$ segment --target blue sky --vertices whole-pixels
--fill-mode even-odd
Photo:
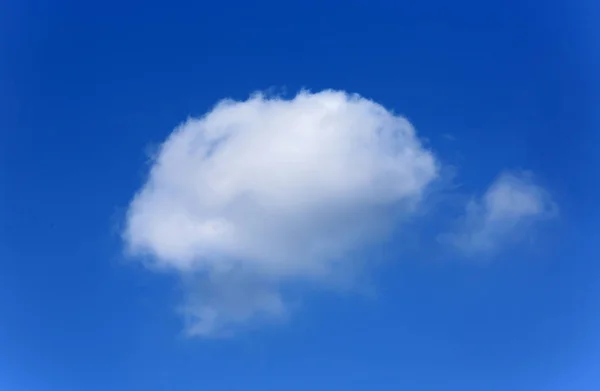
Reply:
[[[0,390],[85,390],[501,390],[584,391],[600,389],[600,250],[598,246],[598,167],[600,83],[599,39],[594,23],[600,10],[593,1],[532,1],[491,4],[473,1],[396,4],[380,1],[284,3],[123,2],[7,1],[0,10]]]

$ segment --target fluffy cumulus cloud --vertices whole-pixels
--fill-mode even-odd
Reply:
[[[546,219],[556,216],[557,208],[550,196],[545,190],[534,182],[531,173],[504,173],[495,180],[480,199],[473,199],[467,205],[465,214],[461,220],[457,232],[441,235],[441,240],[453,245],[468,255],[488,255],[496,252],[509,243],[520,241],[526,238],[532,225]]]
[[[437,178],[439,166],[435,156],[421,144],[410,122],[370,100],[338,91],[324,91],[319,93],[301,92],[291,100],[256,94],[246,101],[223,100],[201,118],[190,119],[176,128],[160,148],[146,182],[130,204],[124,236],[129,251],[144,257],[154,269],[178,272],[191,281],[188,298],[182,308],[191,334],[213,335],[234,330],[258,320],[276,319],[286,314],[286,302],[280,290],[287,284],[301,281],[324,284],[360,262],[353,254],[387,235],[394,225],[414,212],[428,187]],[[522,205],[518,211],[492,194],[487,197],[498,211],[516,215],[536,213],[536,205],[529,205],[527,197],[512,193]],[[494,221],[493,211],[486,211]]]

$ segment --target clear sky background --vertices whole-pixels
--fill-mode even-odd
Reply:
[[[600,47],[598,2],[541,0],[491,2],[471,1],[180,2],[7,1],[0,4],[0,389],[8,391],[193,390],[490,390],[591,391],[600,389],[600,227],[597,203],[600,198],[600,117]],[[421,143],[410,147],[436,160],[436,180],[416,168],[410,175],[431,185],[410,223],[394,220],[399,228],[370,245],[339,244],[357,260],[327,273],[325,282],[291,263],[297,261],[290,253],[327,235],[326,225],[307,230],[252,247],[258,261],[275,260],[275,264],[230,278],[206,278],[225,255],[239,257],[242,266],[254,270],[246,247],[231,255],[231,246],[214,241],[200,272],[185,270],[186,254],[196,242],[162,242],[143,230],[163,223],[157,199],[175,206],[172,182],[156,177],[156,194],[138,228],[126,215],[135,194],[144,187],[160,145],[187,117],[201,117],[225,97],[245,102],[254,91],[268,91],[261,103],[273,102],[273,94],[293,102],[280,114],[277,130],[313,117],[294,98],[302,88],[316,93],[326,89],[356,93],[385,107],[389,119],[401,114],[411,122]],[[201,182],[192,159],[163,164],[187,186],[195,179],[206,189],[235,170],[246,173],[247,161],[234,154],[220,161],[214,182]],[[236,327],[229,336],[198,331],[207,319],[182,316],[181,308],[209,308]],[[266,171],[248,180],[253,189],[269,189],[273,154],[250,131],[253,148],[238,145],[250,156],[264,156]],[[369,105],[366,99],[332,120],[332,129],[346,130],[344,123],[371,123],[386,129],[367,109],[363,117],[350,117]],[[257,110],[253,121],[235,117],[240,129],[270,129],[271,113]],[[309,151],[311,146],[352,145],[350,137],[326,144],[315,126],[316,143],[303,148],[297,139],[288,139],[293,151]],[[362,187],[350,195],[371,201],[380,193],[398,200],[398,194],[383,185],[381,192]],[[517,198],[485,203],[497,183],[517,192]],[[276,322],[253,319],[264,297],[284,300],[266,311]],[[349,106],[347,95],[307,95],[310,103],[321,96]],[[496,207],[505,212],[501,225],[487,221]],[[137,240],[147,246],[145,254],[126,251]],[[374,217],[373,211],[350,201],[347,207]],[[381,144],[365,152],[373,160],[383,155]],[[329,221],[334,232],[346,233],[340,219]],[[372,179],[381,172],[355,169],[341,173],[359,172]],[[356,155],[336,155],[342,168]],[[231,214],[237,228],[247,228],[239,215]],[[208,122],[196,121],[186,129],[209,127]],[[323,254],[310,260],[324,266]],[[480,246],[482,239],[493,241],[492,247]],[[327,163],[311,161],[317,171]],[[174,225],[175,241],[184,237]],[[265,224],[264,233],[278,232]]]

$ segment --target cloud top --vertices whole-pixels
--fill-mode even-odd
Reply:
[[[284,305],[277,289],[281,283],[291,279],[325,280],[353,261],[350,253],[383,237],[396,222],[413,213],[429,184],[437,178],[439,165],[434,155],[423,147],[410,123],[404,118],[361,96],[328,90],[316,93],[304,91],[289,100],[257,94],[245,101],[223,100],[202,117],[190,119],[174,130],[161,147],[154,161],[147,181],[131,202],[128,211],[124,238],[129,250],[135,254],[145,254],[154,267],[177,271],[185,275],[202,275],[206,287],[185,307],[192,318],[190,330],[198,334],[209,334],[224,327],[246,322],[259,312],[270,314],[283,312]],[[512,210],[500,201],[491,200],[497,207]],[[522,200],[524,212],[536,207]]]

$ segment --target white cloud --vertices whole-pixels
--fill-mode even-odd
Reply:
[[[466,254],[471,256],[491,254],[501,249],[504,245],[522,240],[527,237],[529,228],[535,223],[556,216],[557,208],[550,196],[543,188],[533,182],[531,174],[527,173],[504,173],[497,178],[481,199],[475,199],[468,203],[465,214],[460,223],[457,232],[442,235],[440,239],[455,246]]]
[[[224,100],[202,118],[190,119],[177,128],[163,144],[153,164],[148,179],[129,207],[124,238],[131,253],[147,255],[152,267],[176,271],[191,278],[197,288],[192,289],[183,310],[189,322],[188,333],[200,335],[212,335],[242,327],[255,320],[277,318],[287,313],[280,287],[295,280],[325,283],[356,264],[352,253],[384,237],[394,224],[414,211],[428,186],[437,177],[438,165],[435,156],[421,145],[411,124],[373,101],[338,91],[324,91],[318,93],[302,92],[292,99],[271,98],[258,94],[243,102]]]

